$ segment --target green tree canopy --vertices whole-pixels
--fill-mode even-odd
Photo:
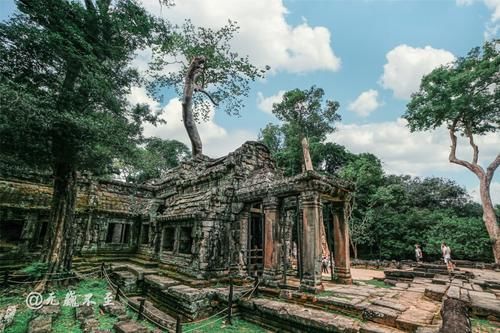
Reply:
[[[472,49],[467,56],[459,58],[453,63],[436,69],[422,79],[420,90],[412,96],[404,116],[407,120],[411,131],[431,130],[441,126],[446,126],[449,131],[451,146],[449,157],[450,162],[467,168],[478,177],[480,195],[483,208],[483,220],[492,242],[496,262],[500,264],[500,231],[490,193],[490,185],[494,174],[500,163],[500,151],[489,165],[483,167],[479,162],[479,148],[475,140],[475,136],[500,131],[500,39],[484,43],[484,47]],[[466,136],[473,151],[472,158],[468,161],[457,157],[457,133]]]
[[[48,273],[71,268],[73,245],[73,220],[76,197],[76,172],[86,170],[101,172],[109,165],[114,157],[127,154],[141,138],[141,126],[143,121],[155,121],[155,115],[144,105],[129,106],[126,96],[131,86],[140,83],[140,75],[130,65],[134,52],[149,45],[155,22],[151,16],[133,0],[87,0],[83,1],[57,0],[18,0],[17,4],[19,11],[10,20],[0,23],[0,94],[0,146],[3,154],[11,156],[30,165],[49,168],[53,171],[54,183],[50,228],[46,238],[47,253],[44,260],[49,263]],[[38,287],[46,288],[43,281]]]

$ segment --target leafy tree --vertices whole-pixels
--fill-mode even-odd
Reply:
[[[27,164],[53,170],[54,180],[50,227],[46,240],[47,252],[43,261],[48,263],[48,273],[71,268],[73,241],[73,221],[75,205],[77,171],[85,170],[103,172],[114,157],[127,154],[140,138],[142,121],[156,119],[149,109],[143,105],[131,106],[127,103],[126,96],[131,85],[139,84],[140,78],[136,70],[128,66],[135,50],[147,46],[155,22],[145,11],[132,0],[94,0],[77,1],[61,0],[21,0],[17,2],[19,12],[8,21],[0,23],[0,92],[2,99],[0,106],[0,146],[4,155],[11,155]],[[45,281],[37,287],[45,288]]]
[[[500,154],[485,168],[478,163],[479,157],[479,148],[475,141],[475,136],[499,131],[500,124],[500,39],[485,43],[482,49],[478,48],[471,50],[467,56],[458,59],[451,65],[438,68],[423,78],[421,84],[419,92],[413,94],[404,116],[408,120],[411,131],[431,130],[444,125],[448,128],[451,142],[449,162],[463,166],[472,172],[478,177],[480,184],[480,194],[483,210],[483,220],[489,235],[492,240],[495,262],[500,264],[500,231],[490,195],[490,185],[495,171],[500,164]],[[457,134],[463,135],[468,139],[473,151],[471,162],[456,157],[457,141]]]
[[[376,221],[374,208],[375,206],[387,201],[387,197],[375,196],[378,190],[383,183],[383,171],[381,162],[376,156],[366,153],[357,156],[342,169],[340,173],[341,177],[354,183],[356,190],[354,194],[354,203],[352,207],[351,216],[349,220],[349,227],[351,246],[356,260],[358,257],[358,245],[364,245],[371,246],[378,243],[377,235],[373,232]]]
[[[477,261],[478,260],[488,261],[493,259],[491,249],[491,243],[486,229],[480,218],[472,217],[450,217],[446,216],[441,219],[437,219],[435,223],[430,227],[426,235],[427,255],[436,258],[440,258],[441,254],[440,247],[441,242],[445,241],[449,245],[453,252],[453,257]]]
[[[286,123],[283,128],[286,140],[285,144],[290,148],[290,152],[296,157],[300,154],[298,148],[302,146],[303,170],[311,170],[313,166],[311,159],[309,146],[319,144],[326,139],[326,135],[334,131],[334,122],[341,119],[337,112],[339,106],[339,102],[328,100],[323,104],[324,90],[314,86],[307,90],[294,89],[285,93],[281,102],[273,105],[272,112],[278,119]],[[311,150],[317,148],[311,146]]]
[[[145,139],[146,143],[144,147],[139,147],[134,153],[127,156],[125,160],[116,160],[115,165],[121,175],[129,182],[142,183],[154,179],[159,179],[166,170],[176,167],[184,160],[190,156],[190,151],[186,145],[176,140],[165,140],[155,137]]]
[[[193,156],[202,155],[202,142],[195,123],[202,118],[206,119],[210,111],[211,103],[217,106],[223,103],[226,114],[238,115],[243,105],[242,97],[248,95],[250,81],[263,77],[266,70],[258,68],[250,63],[247,57],[241,57],[238,53],[231,49],[230,41],[238,30],[236,23],[231,21],[219,30],[215,30],[208,28],[195,27],[190,21],[186,21],[184,25],[172,27],[164,24],[160,36],[160,43],[153,48],[153,60],[151,64],[151,72],[154,79],[150,86],[150,91],[157,95],[164,86],[173,86],[179,96],[182,96],[182,110],[183,122],[191,142]],[[180,71],[175,68],[171,70],[173,64],[180,66]]]

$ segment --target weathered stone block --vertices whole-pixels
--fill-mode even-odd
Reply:
[[[28,333],[51,333],[52,331],[52,317],[48,315],[42,315],[44,316],[39,316],[33,319],[30,323],[28,329]]]
[[[116,323],[113,327],[116,332],[117,333],[148,333],[148,329],[145,327],[133,321],[121,321]]]

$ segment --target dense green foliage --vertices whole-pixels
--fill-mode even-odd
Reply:
[[[491,243],[481,218],[481,208],[479,204],[471,202],[466,190],[450,180],[441,178],[422,178],[407,176],[385,175],[379,160],[371,154],[361,154],[353,161],[347,164],[340,172],[341,176],[354,182],[357,186],[350,224],[353,251],[361,258],[394,259],[414,259],[414,244],[421,244],[424,254],[424,260],[440,259],[440,243],[445,240],[453,250],[453,258],[488,261],[492,260],[491,251]]]
[[[475,137],[489,133],[499,132],[500,126],[500,40],[493,40],[485,43],[482,48],[473,48],[467,56],[459,58],[451,64],[436,69],[422,79],[419,91],[412,96],[404,116],[408,121],[408,125],[411,131],[431,130],[445,125],[449,131],[451,145],[449,157],[450,162],[464,167],[476,175],[479,181],[479,190],[483,211],[483,221],[490,238],[496,264],[500,263],[500,231],[490,195],[490,187],[495,171],[500,165],[500,153],[487,165],[481,165],[479,157],[480,148],[477,144]],[[466,137],[473,151],[471,160],[457,157],[457,133]]]
[[[327,100],[323,103],[324,90],[313,86],[307,90],[294,89],[285,93],[281,102],[273,104],[273,112],[279,120],[283,121],[282,125],[269,124],[260,131],[259,139],[270,148],[278,166],[284,170],[285,174],[290,176],[302,172],[304,161],[301,141],[304,136],[308,139],[312,163],[315,169],[333,172],[350,158],[350,154],[341,146],[331,143],[325,143],[326,136],[334,131],[334,124],[341,119],[337,112],[339,106],[338,102]]]
[[[180,163],[191,155],[188,147],[184,144],[176,140],[165,140],[155,137],[144,139],[145,143],[144,147],[139,147],[124,159],[117,159],[114,164],[117,173],[129,182],[141,183],[150,180],[160,178],[165,171],[179,165]]]
[[[500,63],[500,40],[484,43],[483,48],[473,48],[466,57],[458,58],[453,64],[436,69],[422,79],[420,89],[417,93],[413,94],[404,117],[408,120],[410,129],[414,131],[434,129],[444,124],[449,128],[467,136],[474,134],[484,134],[488,132],[494,132],[500,129],[500,77],[499,73]]]
[[[179,97],[182,97],[185,89],[186,75],[191,62],[195,57],[203,56],[205,60],[200,75],[196,81],[195,92],[206,92],[193,94],[193,116],[195,120],[207,119],[214,102],[230,115],[238,115],[243,106],[243,97],[248,96],[250,82],[262,77],[269,68],[263,69],[258,68],[251,63],[247,56],[240,55],[231,47],[230,43],[239,28],[235,22],[230,21],[224,26],[219,29],[214,29],[195,26],[187,19],[184,24],[180,26],[165,24],[160,25],[159,42],[152,47],[153,57],[149,71],[153,79],[149,84],[149,91],[155,95],[160,94],[165,87],[173,87]]]
[[[373,154],[365,153],[357,155],[350,152],[343,146],[326,141],[326,135],[332,128],[324,130],[315,128],[310,131],[310,144],[312,161],[316,170],[330,174],[337,174],[344,179],[352,181],[356,188],[350,219],[351,247],[354,257],[376,259],[414,259],[414,245],[418,243],[422,246],[425,260],[437,260],[440,256],[440,245],[442,241],[448,242],[452,249],[454,258],[492,261],[490,240],[481,219],[481,206],[471,201],[465,189],[448,179],[389,175],[384,172],[381,161]],[[288,176],[301,172],[302,156],[300,141],[300,130],[284,117],[283,121],[282,125],[268,124],[260,133],[260,140],[269,147],[279,167],[283,168]]]
[[[3,155],[11,155],[30,165],[52,168],[60,159],[71,165],[71,169],[101,172],[110,164],[113,157],[127,155],[141,136],[141,125],[144,120],[154,120],[154,116],[145,105],[130,106],[125,98],[129,87],[140,82],[139,73],[128,65],[135,51],[148,45],[153,23],[149,15],[133,1],[115,1],[111,7],[108,1],[86,2],[52,0],[48,1],[18,1],[19,12],[8,21],[0,23],[0,70],[2,74],[0,81],[0,144]]]

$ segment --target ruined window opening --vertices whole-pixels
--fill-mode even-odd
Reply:
[[[187,254],[191,254],[192,242],[192,235],[191,237],[192,231],[192,227],[182,227],[180,228],[179,239],[179,247],[178,252],[180,253]]]
[[[157,214],[160,215],[162,215],[164,212],[166,208],[166,206],[162,204],[158,207],[157,212]]]
[[[106,243],[123,244],[129,243],[130,237],[130,226],[129,224],[121,223],[109,223],[108,225],[108,229],[106,239]]]
[[[21,240],[21,236],[24,224],[24,221],[20,220],[9,220],[0,222],[0,245],[16,245]]]
[[[171,227],[168,227],[164,229],[163,242],[163,250],[166,251],[172,251],[174,250],[175,236],[175,228]]]
[[[141,244],[149,244],[149,224],[144,224],[142,225],[141,238]]]

